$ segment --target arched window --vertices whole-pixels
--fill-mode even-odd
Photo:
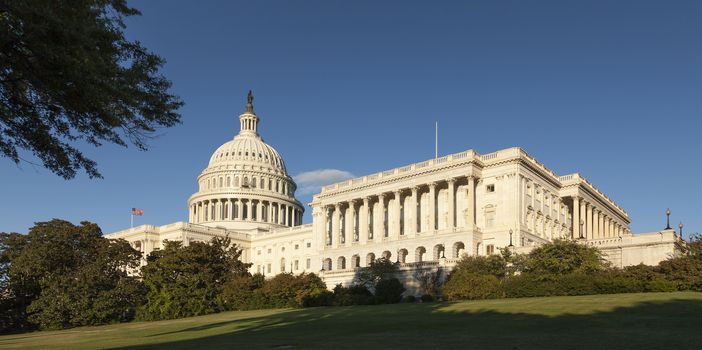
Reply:
[[[257,186],[257,181],[256,177],[252,177],[251,186],[252,188],[256,188]]]
[[[228,175],[226,183],[227,187],[231,187],[231,177],[229,176]]]
[[[266,179],[262,178],[260,180],[260,186],[258,186],[262,189],[265,189],[265,180]]]
[[[332,260],[329,258],[327,258],[323,260],[323,265],[322,269],[326,271],[330,271],[332,268]]]
[[[368,253],[366,259],[366,266],[370,266],[375,260],[375,254],[373,253]]]
[[[352,268],[359,268],[360,266],[360,259],[359,255],[353,255],[351,259]]]
[[[399,262],[404,263],[408,262],[406,260],[408,253],[407,249],[400,249],[398,252],[398,257]]]
[[[285,258],[281,258],[280,263],[280,271],[281,273],[286,271],[286,262]]]
[[[382,258],[389,260],[391,259],[392,255],[390,251],[384,251],[381,255]]]
[[[439,244],[434,246],[433,254],[433,258],[434,260],[438,260],[445,256],[444,249],[445,249],[443,245],[441,244]]]
[[[234,187],[238,187],[239,185],[239,176],[235,176],[234,179]]]
[[[345,257],[342,256],[338,258],[337,263],[337,269],[341,269],[340,270],[346,269],[346,261]]]
[[[458,258],[462,257],[463,254],[465,254],[465,244],[462,242],[457,242],[453,244],[453,248],[452,250],[453,254],[452,257],[454,258]]]
[[[415,253],[415,262],[422,262],[424,257],[424,255],[426,252],[426,248],[422,247],[424,246],[419,246],[421,247],[416,248]]]
[[[239,201],[235,201],[233,204],[233,213],[232,218],[238,218],[238,213]]]
[[[219,186],[220,188],[223,187],[223,177],[220,177],[219,180]]]

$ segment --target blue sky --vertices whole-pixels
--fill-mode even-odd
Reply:
[[[634,233],[663,229],[665,208],[670,206],[674,223],[685,222],[685,232],[700,231],[702,150],[699,135],[702,128],[702,1],[328,1],[131,1],[144,15],[127,20],[127,34],[168,60],[162,72],[174,82],[173,91],[184,99],[183,124],[160,132],[147,153],[115,146],[84,149],[97,161],[105,180],[89,180],[84,174],[68,182],[45,170],[25,163],[17,167],[7,159],[0,159],[0,231],[26,232],[33,222],[57,218],[95,221],[107,232],[128,228],[130,207],[142,207],[146,214],[135,222],[161,224],[187,219],[186,199],[196,190],[196,180],[215,148],[235,136],[248,89],[253,89],[262,137],[283,155],[291,176],[314,171],[306,177],[324,181],[350,174],[360,176],[434,157],[434,120],[440,123],[440,155],[471,149],[484,153],[519,145],[560,175],[578,171],[628,211]],[[306,204],[312,198],[307,190],[297,197]]]

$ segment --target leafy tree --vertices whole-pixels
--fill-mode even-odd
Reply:
[[[209,242],[191,242],[187,247],[176,241],[166,241],[163,249],[152,252],[147,258],[147,263],[142,269],[143,282],[147,290],[146,297],[146,304],[138,310],[138,318],[146,320],[169,319],[214,313],[225,309],[225,303],[222,299],[222,286],[237,278],[248,276],[248,269],[252,264],[240,262],[242,250],[228,238],[215,237]]]
[[[319,306],[328,304],[326,299],[331,297],[330,293],[326,288],[326,284],[316,274],[310,273],[303,273],[299,275],[295,275],[291,273],[281,273],[271,279],[266,281],[261,291],[267,299],[270,307],[296,307]]]
[[[164,63],[162,58],[150,52],[137,41],[129,41],[123,36],[124,18],[141,14],[127,5],[126,0],[80,0],[75,1],[1,1],[0,6],[0,154],[18,163],[23,159],[20,150],[28,151],[41,160],[43,166],[65,179],[73,178],[78,170],[83,170],[92,178],[101,176],[94,161],[85,157],[77,147],[77,142],[84,142],[97,147],[106,142],[126,147],[129,142],[141,150],[147,150],[147,142],[158,127],[170,127],[180,123],[180,115],[176,112],[183,102],[168,91],[172,84],[157,72]]]
[[[381,280],[394,277],[399,268],[399,264],[390,260],[390,259],[384,257],[372,261],[368,267],[364,267],[359,269],[354,277],[354,284],[361,285],[371,289]]]
[[[86,221],[76,226],[67,221],[55,219],[48,222],[37,222],[27,235],[3,233],[0,237],[0,256],[5,272],[2,294],[4,306],[2,320],[4,328],[31,328],[35,326],[46,329],[99,324],[130,320],[141,297],[141,283],[125,271],[138,267],[142,254],[135,250],[125,240],[110,240],[103,238],[100,228],[95,224]]]
[[[405,290],[403,284],[396,278],[386,278],[388,279],[383,279],[377,282],[375,286],[375,296],[376,302],[380,304],[384,304],[399,303]]]
[[[507,273],[507,261],[500,255],[478,256],[472,256],[464,255],[456,264],[453,271],[461,270],[480,275],[490,275],[500,279],[505,277]]]
[[[514,263],[516,265],[516,269],[524,273],[533,273],[538,275],[557,274],[580,273],[590,273],[603,270],[608,265],[597,248],[588,246],[569,240],[554,240],[554,241],[543,244],[534,249],[523,259],[516,259]]]

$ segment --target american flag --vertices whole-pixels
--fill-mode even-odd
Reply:
[[[142,209],[138,208],[132,208],[132,212],[131,210],[132,215],[138,216],[142,216],[144,213],[144,211]]]

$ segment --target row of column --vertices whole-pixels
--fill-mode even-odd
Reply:
[[[191,204],[189,212],[189,222],[194,223],[199,223],[215,221],[230,221],[234,220],[270,223],[287,226],[297,226],[302,224],[303,211],[295,206],[287,205],[289,204],[253,199],[231,198],[224,198],[222,199],[215,199],[205,200]]]
[[[598,208],[583,198],[574,195],[573,200],[573,238],[577,239],[582,238],[590,240],[595,239],[609,238],[622,236],[627,232],[627,228]]]
[[[352,241],[364,244],[378,237],[387,237],[391,239],[396,239],[401,235],[412,235],[421,232],[420,220],[421,210],[419,203],[422,193],[429,193],[428,212],[429,231],[437,230],[437,188],[441,182],[433,182],[428,184],[399,189],[393,191],[337,203],[322,208],[322,217],[324,228],[324,241],[327,246],[335,247],[346,243],[346,237],[351,233]],[[456,226],[456,212],[455,207],[456,185],[459,180],[467,182],[466,190],[467,206],[464,214],[466,226],[471,228],[475,227],[475,189],[476,177],[470,176],[461,178],[451,178],[444,181],[448,191],[448,216],[447,221],[449,229]],[[371,209],[373,203],[379,203],[379,209],[374,213]],[[390,205],[385,202],[390,199],[394,199]],[[408,227],[404,227],[405,220],[409,223]],[[405,198],[404,207],[401,199]]]

